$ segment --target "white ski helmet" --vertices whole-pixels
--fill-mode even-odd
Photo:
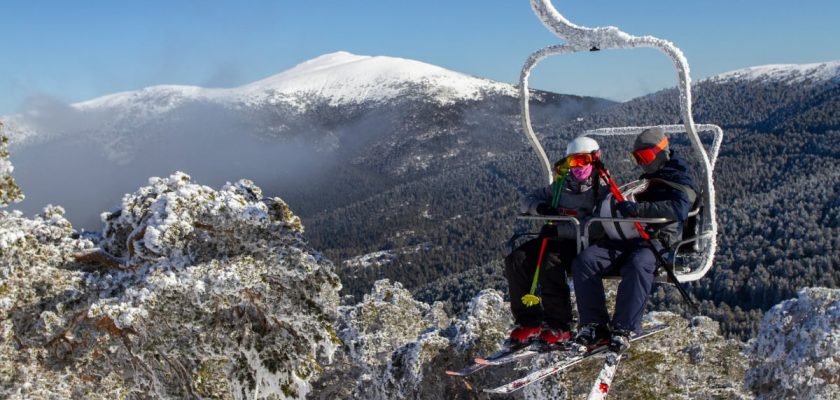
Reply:
[[[579,136],[574,139],[567,145],[566,152],[566,156],[573,154],[587,153],[587,154],[599,151],[599,147],[598,143],[594,139],[584,136]]]

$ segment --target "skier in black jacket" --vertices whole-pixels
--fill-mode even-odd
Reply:
[[[643,218],[666,218],[674,222],[646,226],[652,241],[639,238],[623,240],[605,239],[587,248],[571,263],[581,328],[574,340],[588,346],[609,341],[610,349],[619,353],[629,346],[629,335],[640,330],[643,311],[652,286],[657,260],[653,251],[662,252],[678,241],[684,224],[696,198],[697,190],[687,164],[668,148],[668,139],[660,128],[653,128],[644,131],[637,136],[634,145],[633,157],[644,172],[639,178],[649,180],[648,188],[636,196],[636,202],[621,201],[615,206],[623,216]],[[617,271],[622,276],[617,293],[614,316],[610,319],[607,311],[602,276]]]
[[[508,343],[526,343],[535,339],[548,344],[571,339],[571,333],[574,323],[569,288],[566,281],[567,273],[576,254],[578,241],[577,232],[570,223],[546,224],[539,238],[526,242],[511,252],[505,259],[505,275],[508,282],[511,309],[516,325],[510,334]],[[569,171],[557,171],[560,175],[554,184],[538,189],[522,200],[520,211],[524,214],[556,216],[561,215],[576,217],[583,225],[592,216],[596,205],[605,198],[608,191],[605,183],[594,170],[593,162],[598,159],[601,150],[596,140],[582,136],[574,139],[568,144],[565,157],[557,166],[568,165]],[[542,301],[538,304],[526,304],[522,296],[528,294],[534,282],[536,268],[541,262],[539,280]],[[598,238],[603,233],[596,230],[590,236]]]

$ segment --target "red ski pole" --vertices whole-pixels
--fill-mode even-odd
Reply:
[[[614,197],[617,201],[625,201],[625,197],[623,195],[620,191],[617,185],[609,172],[601,161],[595,161],[594,164],[598,172],[601,177],[607,180],[609,188]],[[646,240],[650,240],[650,238],[639,222],[634,222],[635,226],[641,237]]]

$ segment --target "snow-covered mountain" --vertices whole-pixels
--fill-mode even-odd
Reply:
[[[490,94],[515,95],[515,88],[510,85],[470,76],[418,61],[384,56],[364,56],[343,52],[335,52],[302,63],[282,73],[236,88],[222,89],[177,85],[158,85],[139,90],[113,94],[69,105],[65,111],[89,114],[104,114],[105,122],[96,117],[91,125],[78,127],[78,122],[65,126],[65,131],[81,128],[92,132],[99,131],[112,135],[121,132],[105,129],[110,125],[143,126],[184,106],[197,103],[218,105],[228,110],[256,109],[268,106],[280,106],[297,114],[302,114],[321,104],[337,107],[387,102],[402,96],[420,97],[440,105],[450,105],[460,101],[479,100]],[[11,138],[13,143],[36,139],[38,135],[53,135],[58,133],[37,123],[45,114],[36,107],[23,114],[8,117],[13,134]]]
[[[66,204],[69,218],[92,230],[98,228],[97,213],[114,205],[122,195],[150,175],[167,176],[176,170],[188,171],[194,176],[215,185],[247,176],[273,192],[280,187],[305,215],[316,205],[299,197],[322,190],[314,187],[323,183],[331,191],[339,189],[341,202],[364,198],[396,180],[411,179],[468,164],[526,145],[518,132],[516,92],[513,86],[452,71],[418,61],[389,57],[372,57],[340,52],[318,57],[268,78],[236,88],[220,89],[166,85],[110,95],[69,106],[44,99],[34,102],[26,112],[6,118],[13,162],[21,168],[17,178],[29,197],[20,207],[28,213],[36,212],[48,202]],[[614,104],[606,100],[535,92],[534,110],[554,122],[571,119]],[[63,187],[72,182],[91,188],[85,199],[68,200]],[[82,179],[80,169],[90,173]],[[353,179],[352,187],[341,187]]]
[[[719,83],[739,80],[744,81],[773,82],[784,83],[789,85],[802,84],[840,83],[840,60],[827,62],[807,64],[776,64],[757,66],[731,71],[708,78],[708,81]]]
[[[473,77],[422,62],[394,57],[356,55],[346,52],[337,52],[324,55],[302,63],[286,71],[262,80],[231,89],[206,89],[201,87],[168,85],[151,87],[138,91],[118,93],[73,105],[80,109],[113,108],[144,108],[150,112],[163,112],[187,101],[213,101],[234,105],[255,105],[272,104],[285,101],[294,103],[302,112],[310,104],[312,96],[319,98],[334,106],[386,101],[405,94],[412,88],[422,87],[429,95],[428,99],[442,104],[449,104],[465,100],[479,100],[485,93],[494,92],[515,96],[515,90],[511,85]]]

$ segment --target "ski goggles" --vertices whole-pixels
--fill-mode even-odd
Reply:
[[[636,164],[641,165],[647,165],[653,162],[661,151],[667,147],[669,142],[667,137],[663,137],[663,138],[657,145],[653,147],[635,150],[631,152],[632,157]]]
[[[571,167],[582,167],[590,164],[594,162],[598,158],[599,152],[594,152],[592,153],[580,153],[568,155],[566,158],[568,166]]]

